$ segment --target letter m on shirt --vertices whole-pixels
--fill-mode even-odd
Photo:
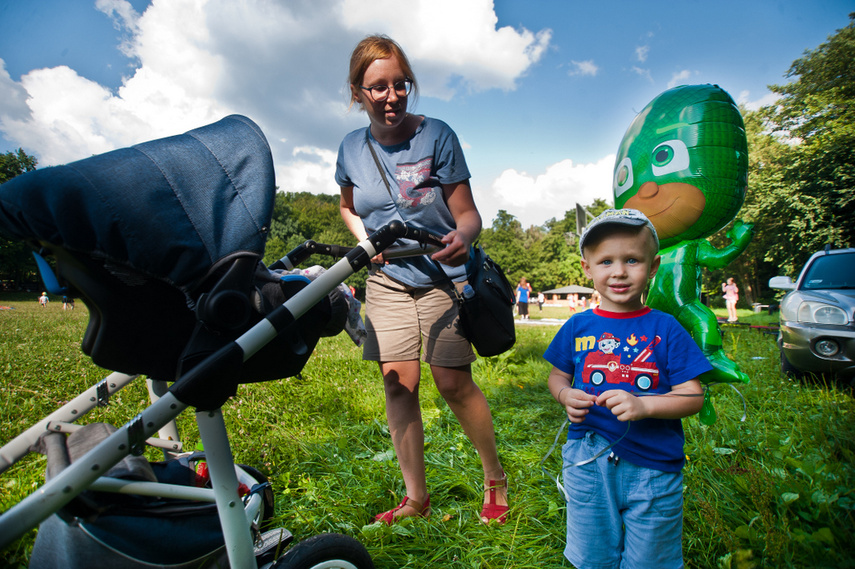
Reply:
[[[575,351],[578,352],[593,350],[596,346],[596,336],[584,336],[582,337],[577,337],[575,340]]]

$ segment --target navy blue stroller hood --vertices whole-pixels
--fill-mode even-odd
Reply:
[[[0,230],[56,259],[56,275],[71,295],[82,299],[89,309],[89,323],[80,347],[100,367],[129,374],[143,374],[170,381],[243,332],[265,315],[262,310],[253,310],[258,296],[270,297],[274,307],[296,292],[297,284],[257,283],[276,191],[271,151],[259,127],[246,117],[234,115],[184,134],[147,142],[64,165],[29,172],[0,185]],[[229,370],[240,382],[259,381],[290,376],[301,370],[329,317],[330,301],[319,302],[299,323],[300,340],[283,334],[238,370]]]
[[[41,169],[17,177],[0,186],[0,229],[18,239],[57,247],[114,262],[166,281],[187,294],[224,260],[239,254],[262,257],[271,216],[276,184],[269,145],[259,127],[245,116],[231,115],[215,123],[172,137],[151,141],[60,166]]]

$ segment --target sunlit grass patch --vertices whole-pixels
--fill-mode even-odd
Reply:
[[[271,478],[276,498],[276,520],[301,539],[327,530],[349,534],[364,542],[379,568],[569,568],[562,555],[565,527],[564,499],[539,466],[565,418],[545,387],[550,366],[541,357],[558,327],[533,324],[518,326],[518,342],[513,351],[474,363],[475,378],[491,403],[501,458],[509,475],[512,509],[506,526],[484,526],[479,520],[483,485],[479,459],[424,369],[421,396],[426,438],[426,458],[433,513],[430,519],[413,519],[391,527],[374,524],[372,516],[401,502],[404,489],[386,424],[382,382],[375,363],[365,362],[345,334],[323,340],[299,377],[242,386],[224,409],[236,461],[256,467]],[[745,326],[724,326],[724,349],[753,378],[750,384],[713,388],[718,422],[706,427],[695,418],[685,419],[686,443],[684,549],[687,567],[848,567],[855,558],[853,539],[855,425],[853,395],[832,385],[800,384],[781,375],[773,335]],[[63,310],[59,301],[41,309],[33,298],[0,298],[0,304],[16,306],[15,310],[0,311],[0,443],[5,443],[43,415],[105,376],[78,348],[88,317],[80,301],[73,313]],[[9,507],[43,481],[44,459],[33,454],[0,477],[0,510]],[[109,407],[93,411],[92,418],[123,425],[144,405],[147,395],[142,381],[116,396]],[[26,566],[34,532],[0,554],[0,564]],[[180,420],[190,447],[198,440],[188,412]],[[544,465],[552,477],[560,471],[560,453],[556,451]]]

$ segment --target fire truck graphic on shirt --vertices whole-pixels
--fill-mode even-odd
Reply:
[[[653,348],[661,341],[661,337],[657,335],[634,359],[627,363],[622,363],[619,350],[620,340],[609,333],[605,333],[597,342],[598,350],[590,352],[585,356],[582,378],[583,382],[598,386],[605,383],[612,384],[628,383],[643,391],[656,388],[659,382],[659,371],[655,363],[648,361],[653,353]]]

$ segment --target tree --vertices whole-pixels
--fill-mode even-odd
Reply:
[[[776,102],[755,112],[742,109],[749,149],[749,175],[745,202],[738,217],[755,225],[754,237],[745,252],[726,268],[705,273],[704,290],[715,299],[721,299],[721,283],[729,276],[735,277],[746,301],[773,302],[778,293],[768,290],[768,279],[776,275],[789,275],[795,277],[809,256],[829,243],[835,247],[853,246],[855,158],[855,72],[851,63],[855,58],[855,14],[850,14],[850,24],[828,38],[826,42],[794,62],[784,77],[794,79],[785,85],[771,85],[770,89],[781,96]],[[727,241],[725,228],[709,239],[715,247],[721,247]]]
[[[769,88],[782,96],[775,104],[764,108],[762,114],[770,131],[792,145],[790,151],[780,153],[785,159],[775,165],[781,169],[781,187],[763,200],[781,220],[775,224],[782,231],[768,257],[791,275],[810,255],[828,243],[835,247],[855,245],[855,65],[855,12],[847,26],[839,30],[824,43],[793,63],[785,77],[796,79],[784,85],[773,85]]]
[[[19,288],[23,282],[34,280],[36,269],[30,247],[24,243],[16,240],[9,240],[0,234],[0,289],[3,289],[3,281],[9,281],[8,285],[12,288]],[[0,184],[4,183],[19,175],[36,169],[37,159],[26,154],[20,147],[16,152],[8,152],[0,155]]]
[[[37,162],[36,158],[28,155],[20,148],[15,152],[7,152],[4,154],[0,154],[0,184],[1,184],[23,173],[36,169]]]
[[[348,246],[354,246],[354,238],[341,218],[339,210],[339,196],[321,194],[317,195],[306,192],[277,192],[275,197],[270,234],[266,244],[264,262],[269,265],[282,257],[296,247],[309,239],[321,243]],[[309,259],[308,264],[329,268],[337,259],[326,256],[318,255]],[[346,279],[347,283],[361,290],[365,288],[366,270]]]

